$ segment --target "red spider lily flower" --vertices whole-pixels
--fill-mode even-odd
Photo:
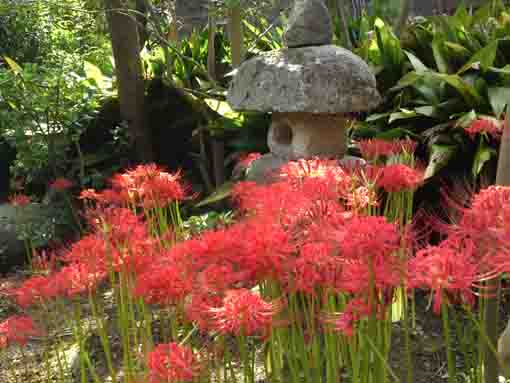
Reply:
[[[10,204],[14,206],[22,207],[27,205],[31,203],[32,202],[29,196],[22,194],[17,194],[15,195],[10,197],[9,200]]]
[[[410,288],[417,288],[415,287],[430,289],[434,294],[434,311],[439,314],[445,294],[450,294],[462,297],[465,300],[470,301],[472,296],[472,289],[473,283],[479,280],[479,263],[475,261],[473,254],[473,248],[465,247],[460,251],[450,246],[450,243],[445,242],[439,246],[432,246],[422,250],[418,251],[415,257],[409,261],[408,270],[408,279]]]
[[[382,168],[381,174],[377,182],[377,186],[382,188],[388,192],[397,192],[405,190],[415,190],[423,181],[423,172],[402,164],[391,164],[393,165],[388,165]]]
[[[414,153],[417,145],[415,141],[409,139],[401,140],[394,140],[392,141],[380,139],[371,139],[367,140],[363,140],[358,143],[363,158],[370,161],[378,159],[380,157],[388,157],[402,153],[410,155]]]
[[[55,273],[45,277],[41,276],[34,276],[24,282],[21,286],[16,289],[13,289],[9,294],[15,298],[16,302],[20,307],[25,308],[35,304],[39,304],[62,295],[63,293],[63,287],[55,277]]]
[[[109,265],[113,263],[113,248],[108,248],[107,243],[101,235],[97,233],[89,234],[83,237],[78,241],[72,244],[70,248],[62,257],[63,261],[69,264],[81,264],[86,265],[91,270],[95,270],[99,272],[104,272],[108,270]]]
[[[391,141],[379,139],[369,139],[367,140],[363,140],[358,143],[359,148],[364,159],[369,161],[371,160],[375,160],[381,156],[390,156],[394,154],[395,146],[393,142]]]
[[[200,374],[201,366],[199,360],[191,348],[172,342],[173,343],[160,344],[152,351],[148,355],[148,365],[150,377],[150,383],[177,383],[190,382]]]
[[[213,314],[210,309],[221,307],[223,301],[222,297],[218,295],[200,291],[192,293],[189,297],[186,298],[184,309],[186,319],[196,324],[198,328],[203,332],[206,332],[212,329],[213,319]]]
[[[372,189],[365,186],[361,186],[356,188],[347,195],[347,206],[354,211],[358,212],[370,207],[375,207],[379,204],[375,190]]]
[[[172,202],[183,200],[186,196],[187,192],[187,188],[182,181],[180,172],[173,174],[163,171],[163,169],[154,164],[148,164],[146,165],[140,165],[131,170],[129,170],[122,174],[118,174],[113,177],[111,181],[114,190],[123,195],[127,195],[132,203],[138,206],[142,206],[146,208],[162,207],[167,205]]]
[[[84,293],[90,293],[96,290],[100,283],[107,278],[108,274],[105,270],[92,268],[87,264],[76,263],[68,266],[63,267],[60,271],[55,274],[54,277],[59,285],[65,296],[70,297]]]
[[[161,304],[165,305],[174,304],[183,301],[186,296],[191,293],[193,286],[193,280],[186,270],[176,262],[165,265],[159,264],[155,264],[150,267],[142,274],[138,276],[135,287],[133,292],[136,297],[141,297],[146,302],[150,304]]]
[[[248,336],[258,332],[266,333],[271,325],[273,316],[281,309],[281,304],[274,302],[266,302],[260,296],[246,289],[239,289],[227,291],[223,300],[222,306],[210,308],[212,315],[213,325],[215,329],[222,333]]]
[[[333,248],[331,244],[324,242],[312,242],[301,245],[299,256],[288,263],[287,268],[289,269],[285,276],[284,284],[287,290],[304,292],[313,295],[318,287],[325,284],[327,276],[336,268],[335,260],[333,256]]]
[[[73,187],[74,183],[66,178],[61,177],[56,179],[49,185],[50,189],[52,189],[58,191],[64,191],[69,189]]]
[[[470,136],[472,138],[479,134],[486,134],[496,139],[500,138],[502,134],[505,121],[501,121],[497,119],[490,117],[486,117],[482,118],[479,118],[473,121],[469,126],[464,129]]]
[[[352,337],[354,334],[355,326],[356,322],[373,314],[373,309],[371,308],[376,306],[374,305],[369,303],[366,298],[362,297],[351,299],[342,313],[322,313],[320,321],[329,328],[334,331],[337,331],[348,337]],[[382,311],[382,307],[377,306],[379,316]]]
[[[31,317],[25,316],[13,316],[0,323],[0,348],[9,346],[11,344],[17,344],[24,347],[30,337],[42,335],[42,331],[38,330]]]
[[[498,186],[491,186],[482,190],[472,198],[471,206],[462,210],[462,216],[458,225],[453,228],[454,234],[469,238],[476,245],[477,255],[479,259],[486,257],[488,265],[488,273],[490,269],[503,270],[510,270],[510,229],[507,224],[510,220],[510,187]]]

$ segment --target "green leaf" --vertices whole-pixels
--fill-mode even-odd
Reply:
[[[435,117],[438,115],[438,111],[436,107],[432,106],[421,106],[423,107],[418,107],[414,108],[414,109],[417,114],[429,117]]]
[[[19,64],[14,60],[7,56],[3,56],[4,59],[11,70],[16,74],[20,74],[24,71],[23,70]]]
[[[472,106],[477,106],[483,102],[482,97],[478,93],[475,88],[465,81],[458,75],[451,75],[435,73],[431,73],[432,77],[439,79],[446,82],[451,86],[456,89],[466,102]]]
[[[506,87],[492,87],[488,89],[488,94],[490,103],[495,116],[499,118],[503,112],[505,110],[506,106],[510,104],[510,88]]]
[[[428,179],[438,173],[443,167],[447,165],[450,160],[454,155],[458,149],[456,145],[445,145],[437,144],[431,146],[431,154],[429,162],[425,172],[424,179]]]
[[[390,129],[390,130],[377,134],[376,137],[377,138],[389,140],[401,138],[407,136],[412,135],[412,133],[408,130],[407,130],[400,127],[398,128]]]
[[[432,43],[432,49],[437,68],[440,73],[447,73],[449,72],[449,68],[447,60],[445,59],[441,50],[442,46],[443,40],[439,39],[440,38],[435,37]]]
[[[415,56],[415,55],[410,52],[406,51],[404,51],[416,72],[416,73],[420,74],[428,70],[430,70],[421,62],[422,61]]]
[[[485,163],[491,159],[491,157],[497,155],[496,151],[488,146],[483,139],[480,139],[480,143],[477,150],[475,156],[472,170],[473,176],[477,177],[480,173]]]
[[[471,110],[471,111],[460,116],[455,124],[456,127],[464,128],[468,127],[471,123],[473,121],[478,118],[477,117],[477,113],[474,111],[476,110]]]
[[[419,115],[414,111],[413,110],[401,109],[401,111],[399,112],[391,113],[389,120],[390,124],[395,121],[404,119],[413,118]]]
[[[423,77],[421,75],[414,71],[412,71],[403,76],[394,87],[391,88],[390,91],[397,91],[407,87],[411,85],[413,85],[419,80]]]
[[[389,117],[391,113],[374,113],[370,115],[365,119],[365,122],[371,122],[375,121]]]
[[[234,184],[234,183],[229,181],[220,186],[215,190],[206,198],[201,201],[195,205],[196,208],[205,206],[210,205],[223,200],[230,197]]]
[[[229,119],[241,119],[242,114],[233,110],[226,101],[222,101],[215,99],[211,98],[207,98],[203,100],[210,108],[222,116]]]
[[[447,41],[443,43],[446,48],[456,56],[468,58],[471,54],[471,53],[468,49],[463,46],[459,44]]]
[[[489,44],[481,49],[472,56],[469,60],[456,74],[461,74],[470,69],[475,68],[478,64],[484,69],[485,69],[493,65],[496,58],[499,40],[494,40]]]

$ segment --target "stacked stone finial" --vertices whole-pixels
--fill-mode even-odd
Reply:
[[[288,19],[288,24],[283,37],[285,45],[289,48],[294,48],[310,46],[328,45],[332,43],[333,28],[331,18],[327,7],[322,0],[296,0]]]

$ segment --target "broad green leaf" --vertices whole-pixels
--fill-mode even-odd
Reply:
[[[430,159],[427,167],[425,171],[424,179],[428,179],[438,173],[443,167],[447,165],[450,160],[455,154],[458,149],[456,145],[442,145],[438,144],[436,145],[432,145]]]
[[[428,70],[430,70],[421,62],[422,61],[415,56],[415,55],[410,52],[406,51],[404,51],[416,72],[416,73],[420,74]]]
[[[445,47],[449,49],[449,51],[453,52],[455,55],[463,57],[467,57],[471,55],[471,53],[468,49],[463,46],[459,44],[447,41],[444,41],[443,43]]]
[[[434,117],[438,115],[438,111],[436,107],[432,106],[421,106],[423,107],[418,107],[414,108],[414,110],[417,114],[429,117]]]
[[[387,118],[390,114],[391,113],[375,113],[370,115],[364,120],[367,122],[377,121],[378,120]]]
[[[472,18],[472,23],[473,25],[486,23],[489,18],[491,17],[492,11],[492,7],[493,5],[491,1],[487,1],[485,5],[479,8],[474,14]]]
[[[229,181],[220,186],[215,190],[206,198],[201,201],[194,206],[196,207],[201,207],[205,206],[210,205],[223,200],[230,197],[234,183]]]
[[[434,38],[433,42],[432,43],[432,49],[436,65],[440,73],[447,73],[449,72],[449,68],[447,60],[445,59],[441,50],[442,48],[442,42],[444,41],[438,38]]]
[[[484,69],[491,67],[494,63],[496,57],[499,41],[495,40],[488,45],[484,47],[474,54],[469,60],[456,74],[461,74],[470,69],[474,67],[478,64]]]
[[[398,128],[390,129],[390,130],[377,134],[376,137],[377,138],[389,140],[401,138],[403,137],[413,135],[411,134],[413,133],[406,129],[400,127]]]
[[[456,127],[465,128],[469,126],[473,120],[477,119],[477,113],[473,110],[469,111],[471,112],[466,113],[459,117],[455,124]]]
[[[403,76],[394,87],[391,88],[390,91],[397,91],[407,87],[414,84],[420,79],[422,78],[422,75],[421,75],[414,71],[412,71]]]
[[[451,75],[435,73],[430,74],[435,78],[440,79],[444,81],[457,90],[464,100],[472,106],[476,106],[483,102],[482,97],[478,93],[475,88],[465,81],[458,75]]]
[[[23,70],[19,64],[14,60],[7,56],[3,56],[4,59],[11,70],[16,74],[20,74],[24,71]]]
[[[502,68],[490,67],[486,69],[490,72],[507,75],[510,75],[510,65],[507,65]]]
[[[478,147],[477,151],[475,155],[472,171],[474,177],[477,177],[480,173],[485,163],[491,159],[491,157],[497,155],[496,151],[488,146],[483,139],[480,139],[480,143]]]
[[[510,104],[510,88],[506,87],[493,87],[488,89],[488,94],[490,103],[495,116],[499,118],[504,110],[505,110],[506,106]]]
[[[237,112],[234,111],[229,105],[226,101],[221,101],[216,99],[208,98],[203,100],[205,101],[204,102],[213,110],[222,116],[226,118],[233,119],[237,119],[241,117],[241,113]]]
[[[399,112],[391,113],[389,120],[390,124],[395,121],[404,119],[413,118],[419,115],[414,111],[413,110],[401,109],[401,111]]]

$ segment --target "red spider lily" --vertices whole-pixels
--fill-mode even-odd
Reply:
[[[191,348],[172,342],[173,343],[160,344],[152,351],[148,355],[148,365],[150,377],[150,383],[157,383],[190,382],[200,374],[201,364]]]
[[[0,323],[0,349],[8,346],[11,344],[17,344],[24,347],[30,337],[42,335],[42,331],[36,328],[36,327],[31,317],[25,316],[13,316]]]
[[[108,274],[105,270],[93,268],[88,264],[78,263],[64,267],[53,276],[55,278],[65,296],[70,297],[84,293],[90,293],[96,290],[100,283],[106,279]]]
[[[479,118],[473,121],[469,126],[464,129],[472,138],[479,134],[486,134],[496,139],[500,138],[502,134],[505,121],[501,121],[497,119],[490,117],[485,117],[483,118]]]
[[[465,247],[461,250],[453,248],[449,242],[445,242],[439,246],[432,246],[417,252],[416,256],[409,261],[408,270],[408,279],[410,288],[426,288],[434,292],[434,311],[439,314],[445,294],[450,294],[458,296],[471,303],[472,299],[472,288],[474,283],[479,280],[479,264],[475,259],[473,252],[473,248]]]
[[[394,154],[395,150],[395,146],[393,141],[384,140],[380,139],[369,139],[367,140],[363,140],[358,143],[361,153],[364,159],[369,160],[374,160],[381,156],[390,156]]]
[[[377,181],[377,186],[389,192],[399,192],[405,190],[415,190],[423,181],[423,172],[402,164],[391,164],[393,165],[388,165],[382,168],[380,176]]]
[[[108,248],[107,244],[101,235],[97,233],[90,234],[83,237],[78,241],[71,245],[70,249],[61,257],[63,261],[69,264],[81,264],[86,265],[90,270],[102,271],[106,272],[112,262],[113,255],[108,256],[108,254],[112,254],[113,250],[112,248]]]
[[[323,313],[321,316],[321,322],[333,331],[337,331],[348,337],[353,336],[356,322],[373,314],[373,307],[377,307],[372,304],[365,298],[358,297],[351,300],[349,302],[342,313]],[[382,308],[379,304],[376,311],[380,316],[382,312]]]
[[[34,276],[27,280],[19,287],[9,292],[9,295],[13,296],[20,307],[25,308],[37,303],[38,304],[55,298],[63,294],[63,286],[59,283],[60,281],[53,274],[45,277],[41,276]]]
[[[49,185],[50,189],[56,190],[57,191],[61,191],[61,192],[69,189],[73,187],[74,183],[66,178],[61,177],[56,179]]]
[[[172,202],[182,200],[186,197],[186,191],[187,187],[182,182],[180,173],[171,174],[166,172],[155,164],[149,164],[145,165],[140,165],[131,170],[129,170],[124,173],[115,175],[111,181],[114,190],[123,195],[127,195],[133,204],[147,208],[162,207],[167,205]]]
[[[10,197],[9,200],[10,204],[14,206],[22,207],[27,205],[31,203],[32,202],[29,196],[22,194],[17,194],[15,195]]]
[[[231,334],[248,336],[258,332],[266,332],[271,326],[273,316],[281,309],[281,304],[274,302],[266,302],[260,296],[246,289],[229,290],[226,293],[221,307],[213,307],[209,309],[212,314],[213,327],[220,332],[226,334]]]
[[[284,277],[284,284],[288,290],[304,292],[308,294],[314,294],[317,288],[322,285],[326,284],[327,277],[336,269],[336,261],[333,255],[334,250],[331,244],[324,242],[313,242],[302,245],[300,248],[299,256],[290,261],[287,266],[288,270]]]
[[[435,224],[449,236],[465,243],[471,243],[475,248],[476,259],[481,262],[487,279],[503,271],[510,270],[510,230],[507,223],[510,219],[510,187],[496,186],[489,186],[473,196],[470,206],[466,207],[459,203],[455,204],[450,199],[449,203],[461,214],[455,225]]]
[[[389,157],[403,153],[411,155],[415,152],[417,145],[415,141],[409,139],[401,140],[392,140],[392,141],[380,139],[370,139],[366,140],[363,140],[358,143],[363,158],[370,161],[376,160],[380,157]]]
[[[353,210],[358,212],[370,207],[374,207],[378,206],[379,202],[378,203],[376,192],[372,189],[365,186],[361,186],[356,188],[347,195],[347,206]]]
[[[173,304],[183,301],[186,296],[191,293],[193,286],[193,280],[186,270],[182,266],[175,262],[164,265],[162,264],[155,264],[150,267],[142,274],[138,276],[135,287],[133,292],[135,296],[140,297],[147,303],[162,304],[166,305]]]
[[[130,199],[129,195],[124,191],[118,191],[110,189],[106,189],[100,192],[93,189],[85,189],[80,194],[80,199],[93,201],[97,203],[101,206],[107,206],[111,205],[118,206],[125,206],[129,205]]]
[[[222,306],[223,298],[219,295],[211,293],[199,291],[193,293],[186,299],[184,309],[185,315],[188,320],[196,324],[201,331],[206,332],[210,330],[214,322],[213,319],[213,312],[211,312],[211,308],[217,308]]]

